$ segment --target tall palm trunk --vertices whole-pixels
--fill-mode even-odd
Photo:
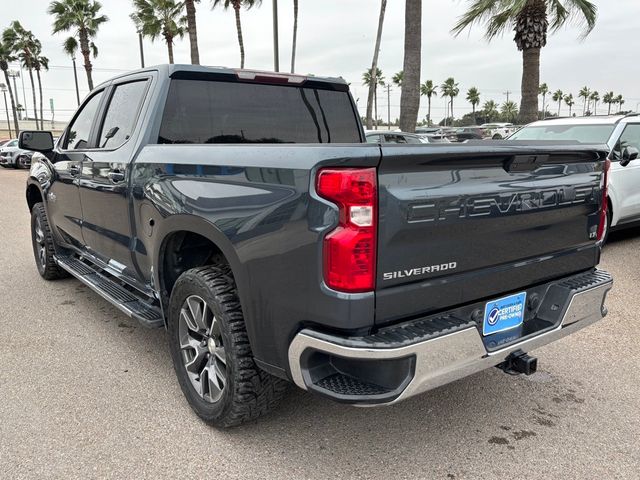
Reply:
[[[14,99],[13,89],[12,89],[8,74],[8,65],[6,69],[3,63],[2,68],[4,74],[5,80],[9,94],[13,116],[14,126],[16,133],[16,137],[18,137],[20,132],[18,119],[17,112],[16,103]]]
[[[540,77],[540,58],[541,48],[530,48],[523,50],[523,71],[521,87],[522,97],[520,109],[521,115],[521,122],[525,124],[538,120],[538,92]]]
[[[242,30],[240,13],[241,3],[237,0],[233,0],[233,6],[235,14],[237,33],[239,46],[240,50],[241,62],[240,68],[244,68],[245,62],[245,51],[244,47]]]
[[[33,76],[33,72],[32,68],[28,68],[32,92],[32,97],[34,109],[34,116],[36,127],[36,129],[40,129],[39,125],[39,121],[37,112],[36,93],[34,80]]]
[[[375,128],[377,131],[378,127],[378,120],[377,101],[377,85],[376,83],[374,90],[374,107],[375,117],[374,122]]]
[[[545,119],[546,115],[546,94],[543,94],[542,114],[542,118]]]
[[[431,95],[428,95],[428,115],[427,113],[428,126],[431,126]]]
[[[405,38],[404,47],[403,76],[401,93],[400,130],[408,132],[415,132],[420,99],[421,42],[422,0],[406,0],[405,11]]]
[[[453,96],[449,97],[451,98],[450,105],[451,103],[451,114],[452,124],[453,126],[453,121],[455,117],[454,116],[454,98]]]
[[[165,39],[167,46],[168,51],[169,63],[172,64],[174,63],[173,42],[173,37],[169,35],[165,35]]]
[[[612,105],[609,101],[608,103],[608,115],[611,115],[611,105]]]
[[[196,15],[196,11],[195,7],[194,0],[185,0],[185,4],[187,15],[187,22],[189,35],[190,45],[190,49],[191,63],[196,65],[200,63],[199,59],[199,55],[197,35]]]
[[[86,72],[89,90],[93,90],[94,86],[92,76],[92,65],[90,59],[90,49],[88,36],[86,30],[80,29],[79,33],[80,47],[81,52],[84,59],[84,67]]]
[[[371,129],[373,124],[372,119],[372,110],[375,102],[377,104],[376,93],[378,80],[377,75],[378,66],[377,68],[382,33],[386,8],[387,0],[382,0],[376,37],[376,41],[375,45],[371,71],[368,95],[366,115],[366,123],[367,129]],[[377,112],[376,114],[376,122],[377,120]]]
[[[40,116],[40,129],[44,131],[43,114],[43,96],[42,85],[41,81],[40,68],[36,68],[36,72],[38,85],[39,94]]]
[[[298,16],[299,7],[298,0],[293,0],[294,19],[293,30],[292,48],[291,65],[291,73],[295,73],[295,62],[297,43]]]

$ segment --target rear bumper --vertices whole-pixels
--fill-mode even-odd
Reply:
[[[602,319],[607,313],[604,303],[606,296],[613,284],[612,276],[605,272],[596,270],[585,274],[577,275],[545,286],[546,292],[531,321],[550,326],[512,341],[496,349],[487,348],[487,339],[483,338],[475,322],[460,319],[453,314],[445,314],[388,328],[368,337],[340,337],[306,329],[297,334],[290,345],[288,356],[292,379],[300,387],[345,403],[361,405],[375,405],[392,404],[504,362],[511,353],[520,350],[527,352],[569,335]]]

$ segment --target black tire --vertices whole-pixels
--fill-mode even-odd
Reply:
[[[171,294],[168,323],[169,345],[175,371],[181,388],[190,406],[201,419],[215,427],[232,427],[258,418],[273,409],[285,394],[287,387],[287,382],[260,369],[254,362],[237,291],[230,267],[223,265],[194,268],[182,274],[178,279]],[[192,347],[193,336],[198,335],[195,329],[185,330],[184,314],[187,310],[188,301],[194,298],[203,301],[203,310],[209,307],[212,315],[211,326],[198,331],[210,330],[208,336],[213,337],[214,323],[219,336],[219,342],[214,342],[222,351],[225,380],[221,382],[213,373],[216,385],[222,383],[223,388],[211,390],[211,369],[218,358],[211,346],[211,339],[204,335],[195,341],[200,343],[196,349]],[[210,352],[201,356],[205,343]],[[198,358],[202,368],[192,366]],[[201,383],[199,393],[193,379]],[[192,367],[191,374],[187,370],[187,363]],[[196,378],[193,370],[200,372]],[[204,373],[204,365],[210,368]],[[203,312],[203,323],[207,315]],[[214,399],[213,390],[218,397]]]
[[[502,135],[498,134],[496,134],[491,138],[494,140],[501,140],[503,139]]]
[[[43,203],[37,203],[32,207],[31,224],[31,230],[33,251],[38,271],[43,278],[47,280],[54,280],[69,277],[68,273],[57,265],[54,259],[55,249],[55,244],[52,236],[45,209]]]
[[[15,161],[14,168],[19,169],[27,169],[28,167],[27,163],[29,158],[24,155],[18,155]]]

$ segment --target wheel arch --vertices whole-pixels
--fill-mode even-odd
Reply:
[[[245,315],[244,307],[247,301],[245,294],[248,290],[246,270],[240,260],[230,239],[212,223],[203,218],[192,215],[181,214],[171,216],[163,220],[161,227],[157,234],[157,240],[153,254],[153,269],[157,274],[155,280],[157,291],[161,293],[163,305],[167,306],[173,285],[167,284],[168,275],[167,268],[167,259],[174,241],[182,236],[190,236],[191,240],[203,239],[210,243],[212,256],[218,255],[224,262],[228,264],[235,280]],[[205,258],[205,264],[191,266],[190,268],[217,263],[207,262]]]
[[[30,177],[27,182],[26,193],[26,199],[29,210],[31,212],[35,204],[40,202],[44,203],[44,196],[40,184],[32,177]]]

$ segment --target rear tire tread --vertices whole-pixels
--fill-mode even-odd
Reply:
[[[232,427],[254,420],[275,408],[286,392],[288,385],[286,381],[271,375],[258,367],[254,360],[234,279],[230,267],[226,265],[196,267],[183,273],[174,286],[174,292],[185,285],[205,284],[220,307],[224,324],[231,340],[230,345],[225,346],[234,368],[226,370],[233,378],[228,380],[227,385],[232,385],[234,389],[229,399],[226,395],[219,401],[227,401],[221,413],[207,414],[197,407],[187,394],[187,399],[198,416],[208,423],[221,427]],[[174,357],[174,363],[182,389],[191,388],[182,371],[184,367]],[[172,301],[171,313],[176,309]]]

